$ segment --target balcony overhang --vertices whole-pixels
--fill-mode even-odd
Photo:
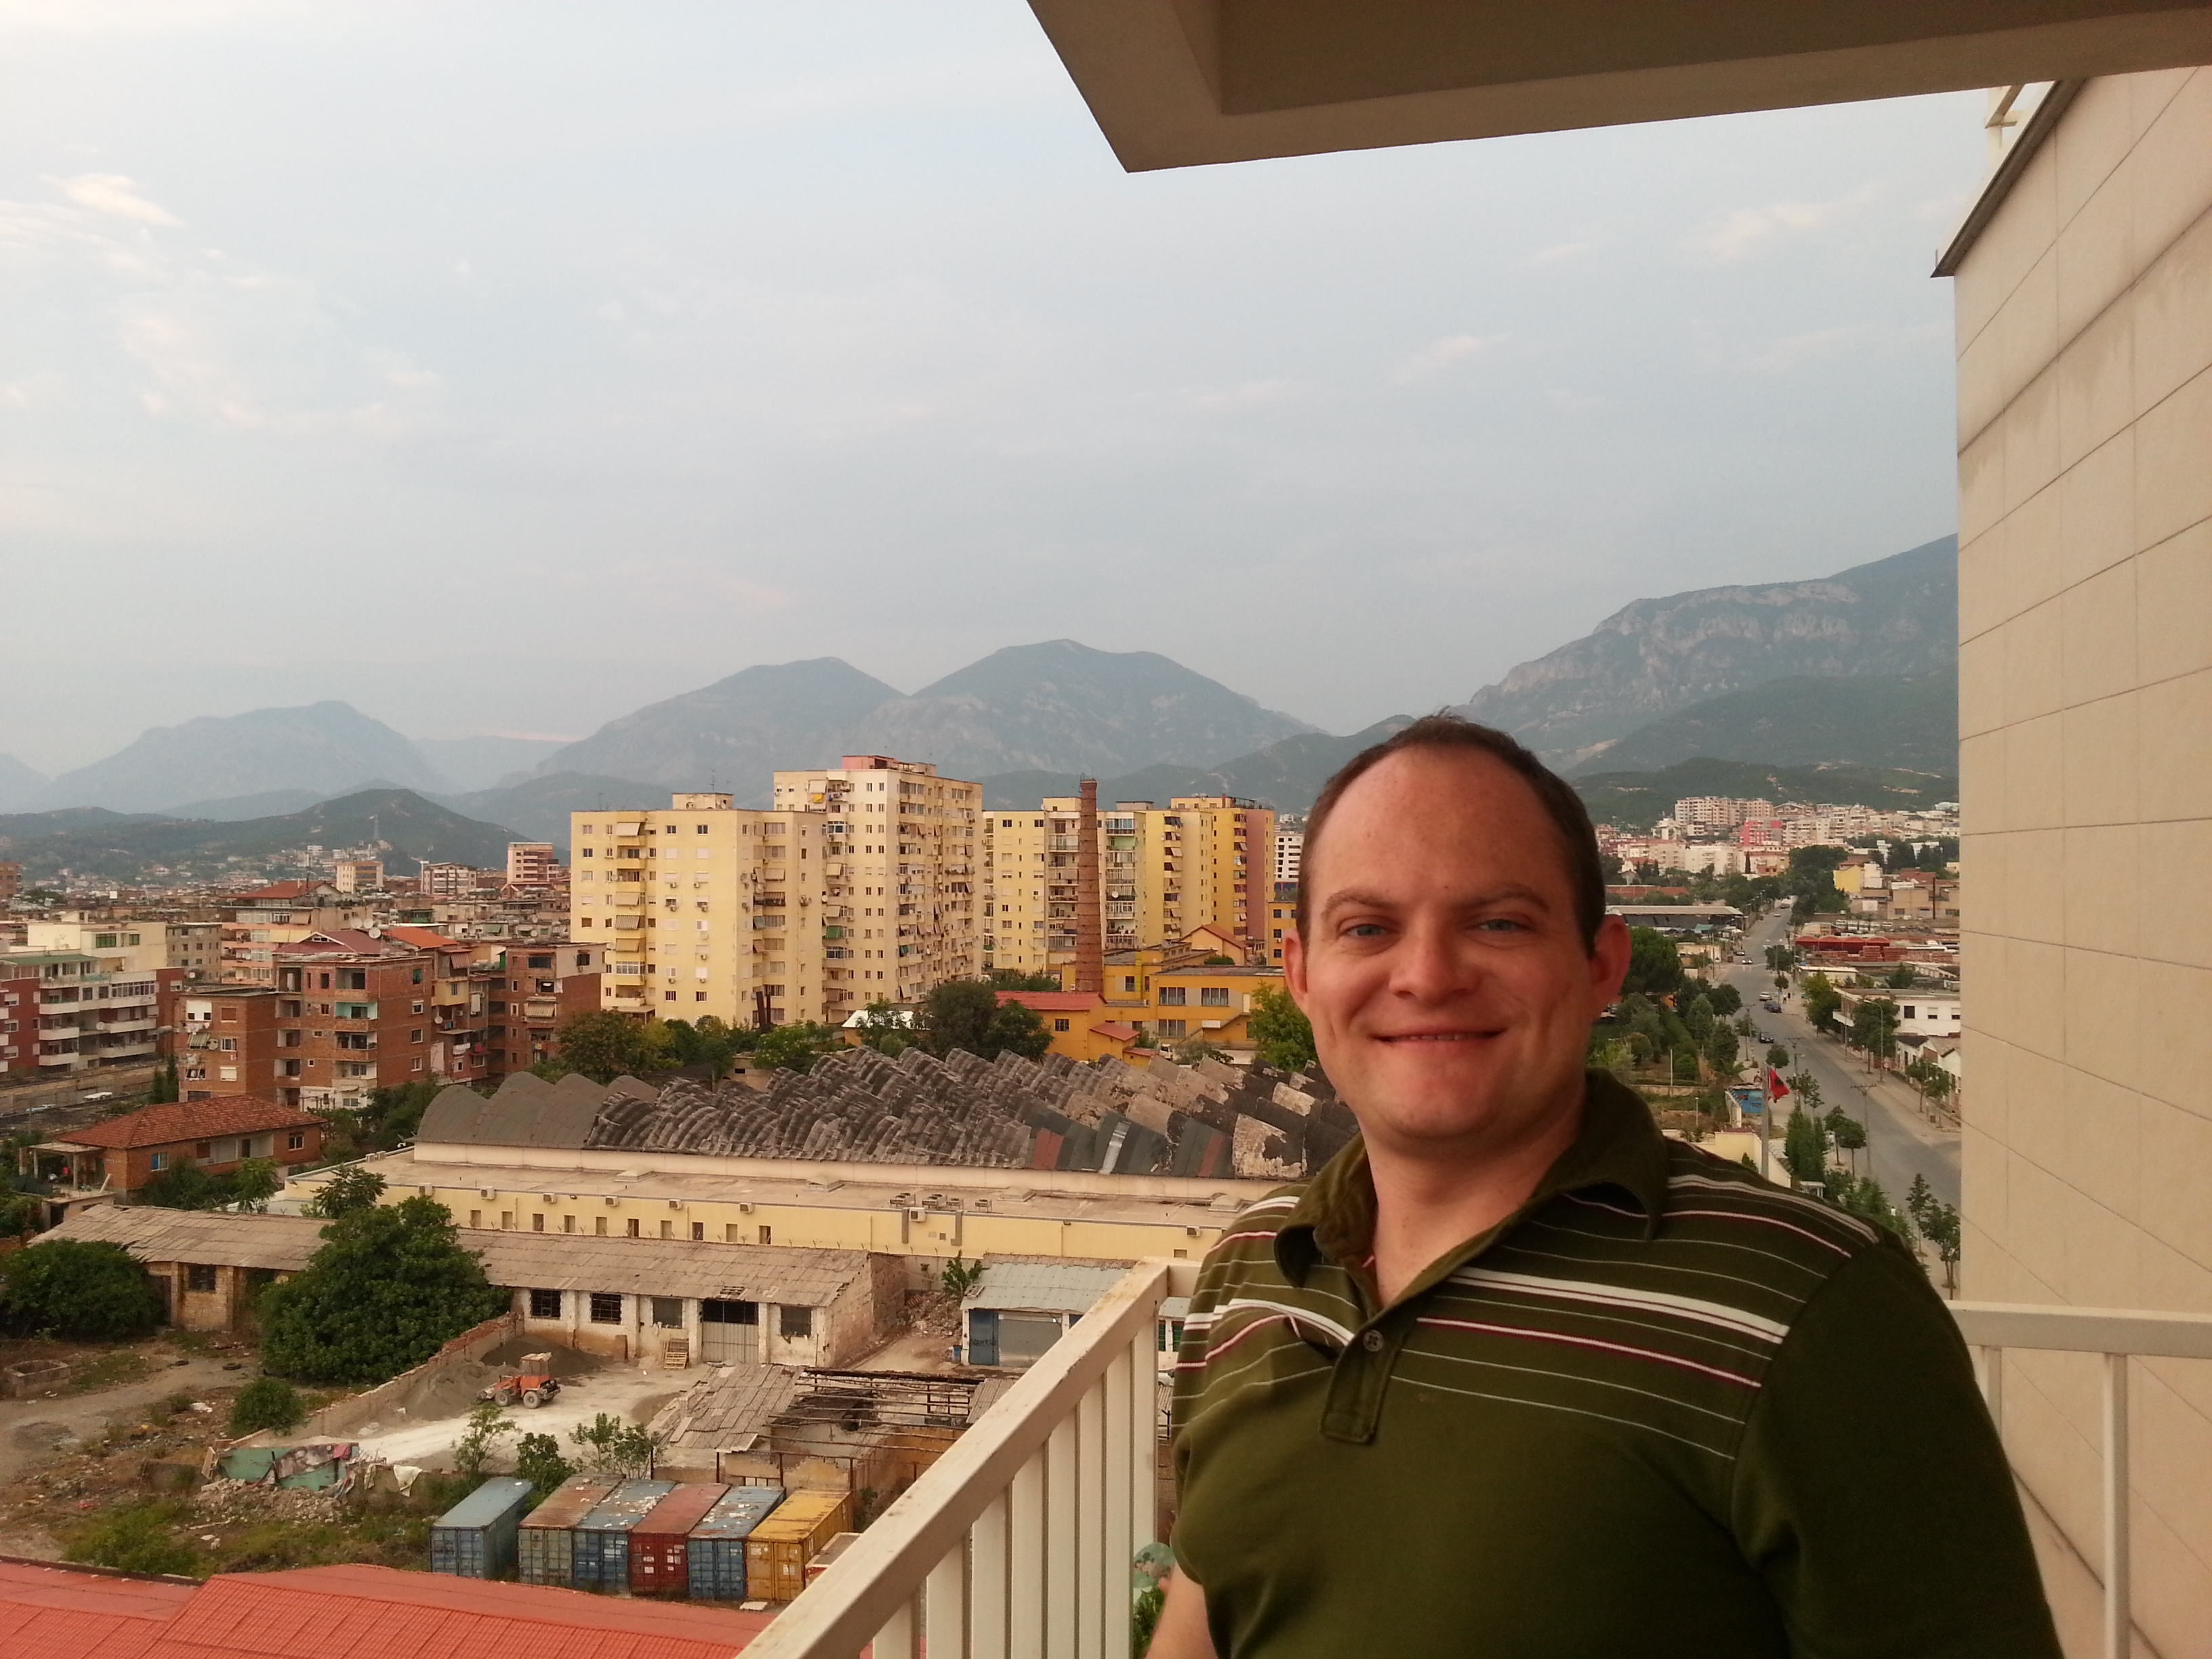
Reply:
[[[1633,123],[2133,72],[2212,62],[2212,0],[1867,0],[1824,6],[1749,3],[1749,0],[1565,0],[1540,8],[1504,0],[1031,0],[1031,6],[1121,164],[1131,171]]]

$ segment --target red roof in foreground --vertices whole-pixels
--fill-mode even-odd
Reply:
[[[1091,1026],[1090,1030],[1092,1034],[1100,1035],[1115,1041],[1127,1042],[1133,1038],[1137,1034],[1135,1026],[1124,1023],[1109,1021]]]
[[[64,1132],[56,1138],[75,1144],[119,1150],[285,1128],[319,1127],[323,1120],[261,1096],[239,1095],[155,1105],[85,1127]]]
[[[469,948],[431,929],[410,925],[393,925],[384,929],[384,937],[398,940],[404,944],[422,948],[451,951]]]
[[[142,1577],[0,1557],[0,1650],[13,1659],[74,1659],[97,1655],[101,1659],[142,1659],[167,1622],[199,1589],[192,1583]]]
[[[0,1650],[10,1659],[729,1659],[770,1623],[770,1615],[596,1596],[580,1592],[350,1565],[217,1577],[203,1586],[0,1559]]]

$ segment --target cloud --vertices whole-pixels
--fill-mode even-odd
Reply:
[[[1832,356],[1853,343],[1866,339],[1870,331],[1865,328],[1834,326],[1784,337],[1776,339],[1748,358],[1746,366],[1756,373],[1784,373],[1808,362]]]
[[[95,211],[149,225],[167,228],[179,227],[182,222],[175,216],[137,193],[137,185],[128,176],[111,173],[87,173],[67,179],[48,179],[70,202]]]
[[[1268,379],[1245,382],[1229,386],[1183,388],[1177,395],[1191,408],[1212,412],[1259,407],[1283,403],[1296,396],[1300,389],[1297,382],[1281,379]]]
[[[1552,245],[1537,250],[1528,256],[1525,263],[1533,265],[1570,262],[1606,246],[1607,239],[1601,234]]]
[[[1462,334],[1441,337],[1412,354],[1397,366],[1390,377],[1395,384],[1411,384],[1431,379],[1468,363],[1493,350],[1508,337],[1503,335],[1483,337]]]
[[[1740,209],[1726,216],[1717,226],[1684,241],[1685,249],[1705,262],[1716,264],[1733,263],[1745,258],[1780,237],[1820,231],[1850,216],[1875,200],[1881,191],[1878,184],[1870,181],[1833,200],[1821,203],[1782,202],[1761,208]]]

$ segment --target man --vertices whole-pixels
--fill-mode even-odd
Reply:
[[[1435,716],[1358,757],[1328,785],[1308,822],[1298,933],[1285,944],[1286,982],[1364,1135],[1316,1176],[1250,1207],[1204,1267],[1176,1375],[1177,1562],[1152,1659],[2057,1659],[2058,1649],[2009,1475],[1954,1326],[1916,1261],[1888,1233],[1660,1134],[1638,1097],[1583,1063],[1591,1023],[1618,994],[1630,957],[1626,927],[1608,915],[1590,824],[1574,792],[1504,733]]]

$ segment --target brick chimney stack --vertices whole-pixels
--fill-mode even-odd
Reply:
[[[1104,981],[1097,781],[1090,776],[1080,779],[1078,830],[1076,952],[1073,991],[1102,995]]]

